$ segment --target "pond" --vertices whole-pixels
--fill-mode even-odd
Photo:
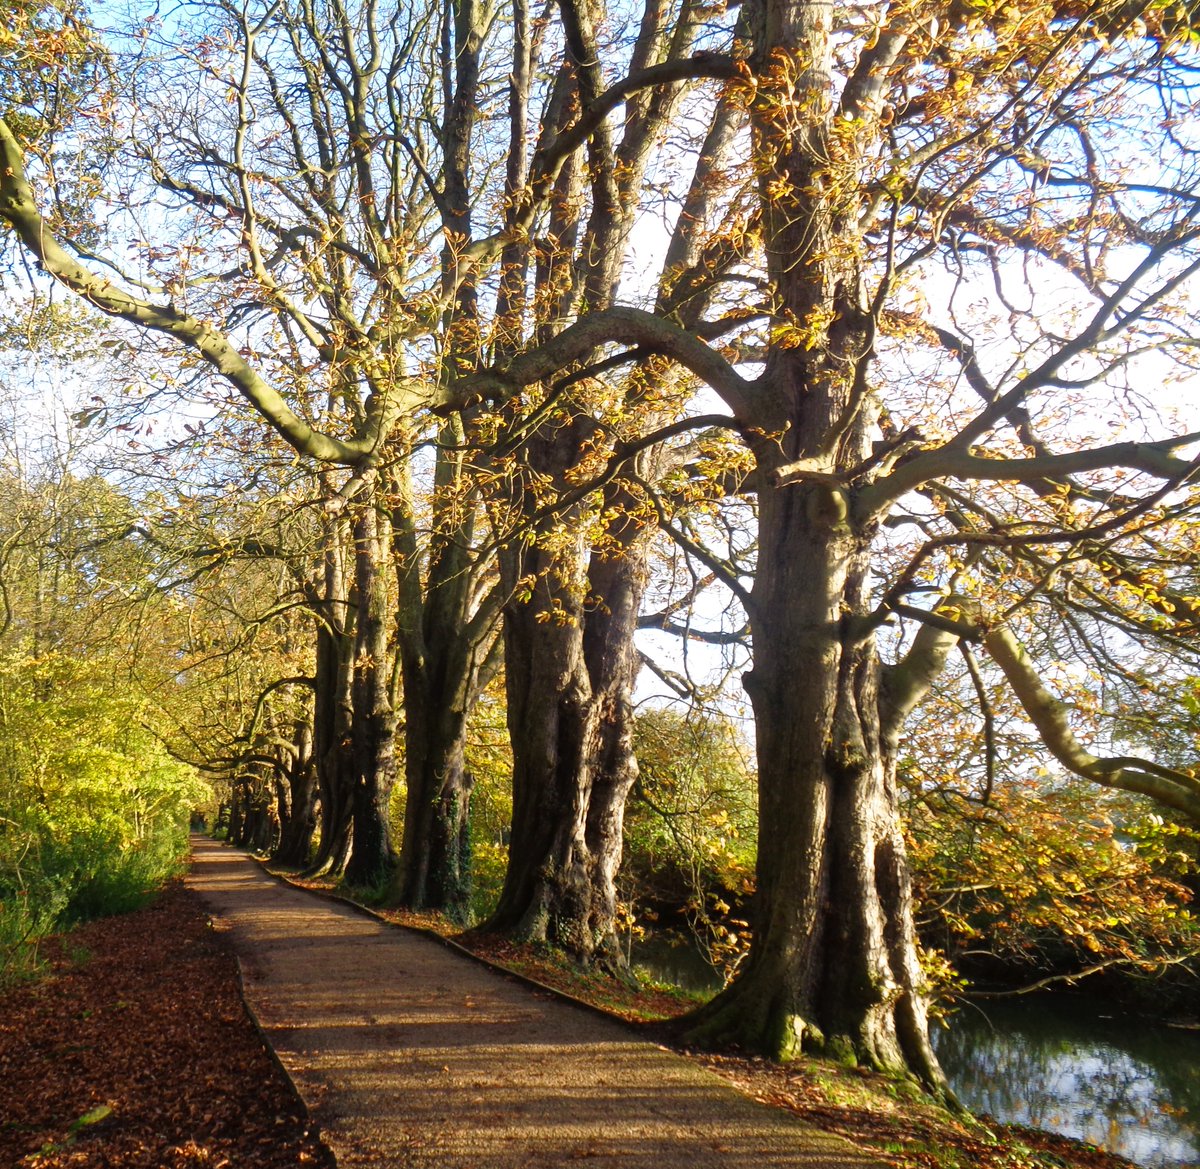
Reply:
[[[966,1106],[1001,1120],[1041,1128],[1086,1141],[1155,1169],[1200,1165],[1200,1033],[1169,1028],[1131,1017],[1121,1017],[1110,1003],[1081,996],[1049,995],[988,1003],[982,1010],[970,1005],[953,1017],[948,1029],[935,1029],[935,1046],[950,1083]]]
[[[1078,995],[1047,994],[966,1007],[953,1017],[948,1028],[935,1027],[934,1045],[952,1086],[968,1108],[1004,1121],[1045,1129],[1095,1144],[1153,1169],[1200,1167],[1200,1032],[1178,1030],[1121,1015],[1111,1003]],[[661,936],[645,937],[633,945],[633,964],[651,977],[699,993],[716,993],[722,983],[693,945]]]

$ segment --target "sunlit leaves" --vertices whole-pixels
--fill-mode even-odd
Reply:
[[[1200,928],[1190,907],[1192,895],[1186,883],[1196,872],[1196,835],[1140,811],[1136,805],[1098,801],[1092,794],[1033,783],[1005,783],[983,805],[928,796],[917,800],[910,815],[910,836],[922,907],[924,934],[955,961],[986,972],[1005,968],[1031,979],[1038,971],[1073,975],[1097,966],[1119,965],[1136,973],[1151,974],[1180,961],[1194,960],[1200,949]]]

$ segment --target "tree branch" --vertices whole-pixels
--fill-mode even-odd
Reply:
[[[1103,786],[1145,795],[1200,822],[1200,781],[1184,772],[1134,757],[1104,758],[1093,755],[1081,745],[1070,725],[1068,706],[1052,694],[1042,681],[1036,668],[1014,635],[1007,629],[1001,628],[985,632],[984,645],[1005,676],[1025,711],[1053,756],[1071,772]]]
[[[22,151],[8,124],[0,117],[0,220],[7,222],[44,271],[104,313],[149,330],[166,334],[200,355],[222,378],[229,382],[294,449],[319,461],[352,465],[369,461],[401,406],[394,400],[375,417],[374,424],[356,439],[344,440],[322,433],[300,418],[242,355],[229,338],[210,325],[170,304],[156,305],[131,294],[82,266],[56,239],[39,212],[25,172]],[[399,390],[407,407],[424,404],[424,395],[410,387]]]
[[[1114,467],[1123,467],[1144,472],[1162,480],[1181,482],[1200,470],[1200,459],[1184,460],[1171,454],[1177,448],[1200,441],[1200,432],[1150,443],[1126,442],[1061,454],[1049,454],[1027,458],[986,458],[947,446],[921,454],[860,491],[855,504],[868,515],[932,479],[949,478],[972,480],[1035,482]]]
[[[907,653],[897,662],[883,668],[880,704],[881,732],[886,742],[896,745],[906,718],[925,695],[943,670],[949,653],[963,638],[975,632],[970,626],[939,614],[900,604],[896,610],[920,621],[921,625]],[[961,604],[966,599],[952,596],[941,601],[942,606]]]
[[[537,348],[524,352],[506,364],[465,376],[443,390],[434,408],[441,413],[461,409],[480,399],[505,400],[517,394],[523,387],[548,379],[605,343],[620,342],[673,358],[711,387],[740,419],[748,414],[753,384],[742,377],[722,356],[685,329],[652,313],[627,306],[620,306],[588,314]]]

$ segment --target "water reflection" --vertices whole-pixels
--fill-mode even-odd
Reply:
[[[1131,1019],[1104,1018],[1114,1008],[1104,1003],[1066,996],[1049,996],[988,1005],[985,1015],[968,1006],[935,1036],[935,1046],[951,1085],[968,1107],[1006,1121],[1030,1125],[1081,1139],[1157,1169],[1200,1165],[1200,1036]]]
[[[1044,995],[988,1004],[985,1013],[969,1006],[952,1018],[950,1029],[936,1029],[935,1047],[952,1086],[967,1107],[1003,1121],[1041,1128],[1086,1141],[1155,1169],[1200,1169],[1200,1034],[1155,1026],[1143,1020],[1111,1017],[1115,1008],[1107,1002],[1071,995]],[[643,938],[633,945],[632,963],[655,978],[700,993],[716,993],[722,982],[692,943],[660,935]]]
[[[693,939],[664,934],[643,936],[632,945],[631,957],[633,968],[660,982],[672,984],[694,994],[713,995],[722,989],[723,980],[701,953],[698,945]]]

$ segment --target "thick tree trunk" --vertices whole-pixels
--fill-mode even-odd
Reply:
[[[389,642],[391,612],[388,601],[387,570],[390,535],[384,518],[372,496],[364,502],[355,522],[355,572],[357,607],[353,685],[353,745],[355,772],[353,811],[353,841],[345,879],[359,885],[375,885],[388,878],[395,863],[389,819],[389,801],[395,775],[395,716],[391,699],[391,648]]]
[[[340,522],[331,518],[325,535],[324,578],[317,634],[314,699],[313,751],[319,792],[320,838],[317,854],[309,871],[312,875],[330,872],[341,875],[348,860],[352,836],[354,780],[354,759],[352,745],[352,695],[354,640],[349,630],[348,593],[343,556],[339,541],[344,528]]]
[[[260,797],[254,804],[247,819],[247,846],[256,853],[265,854],[271,852],[276,836],[276,821],[271,813],[272,801]]]
[[[531,602],[514,601],[504,613],[509,724],[514,757],[513,821],[506,881],[497,907],[484,929],[564,947],[581,961],[619,970],[625,963],[616,933],[616,876],[621,860],[625,803],[638,773],[633,752],[632,691],[638,662],[632,641],[646,572],[646,550],[635,523],[626,519],[609,531],[615,550],[604,559],[594,554],[586,588],[565,586],[561,552],[552,567],[543,564]],[[525,574],[537,569],[528,560],[519,566]],[[574,550],[581,563],[583,549]]]
[[[313,758],[313,735],[311,725],[302,721],[296,726],[295,741],[295,752],[285,769],[286,796],[288,813],[286,819],[281,817],[280,837],[272,859],[283,865],[301,867],[308,863],[317,821],[317,780],[315,762]]]
[[[398,638],[404,694],[405,720],[404,736],[406,793],[404,840],[388,898],[394,903],[415,909],[436,909],[465,924],[471,916],[470,800],[474,781],[466,766],[467,722],[478,695],[495,672],[499,591],[474,558],[478,497],[461,462],[466,428],[459,417],[446,421],[435,468],[435,505],[433,529],[424,557],[417,535],[417,513],[406,474],[397,474],[392,490],[397,502],[393,515],[399,599]]]
[[[244,830],[246,809],[245,802],[245,788],[243,779],[239,777],[232,780],[229,804],[229,817],[227,838],[228,842],[241,848],[245,843]]]
[[[465,763],[466,711],[430,708],[428,693],[420,696],[406,687],[405,761],[407,790],[404,843],[393,889],[395,902],[416,909],[434,908],[447,913],[454,920],[467,923],[470,917],[471,885],[470,801],[474,780]]]
[[[846,528],[822,499],[827,490],[815,486],[770,494],[762,503],[760,561],[754,594],[756,618],[755,665],[744,681],[756,715],[760,804],[759,855],[752,952],[741,976],[692,1022],[690,1034],[697,1039],[732,1041],[783,1059],[809,1048],[888,1071],[913,1072],[939,1092],[946,1087],[929,1043],[912,919],[911,899],[896,796],[894,758],[881,740],[878,661],[872,636],[856,639],[843,614],[864,612],[865,540]]]

